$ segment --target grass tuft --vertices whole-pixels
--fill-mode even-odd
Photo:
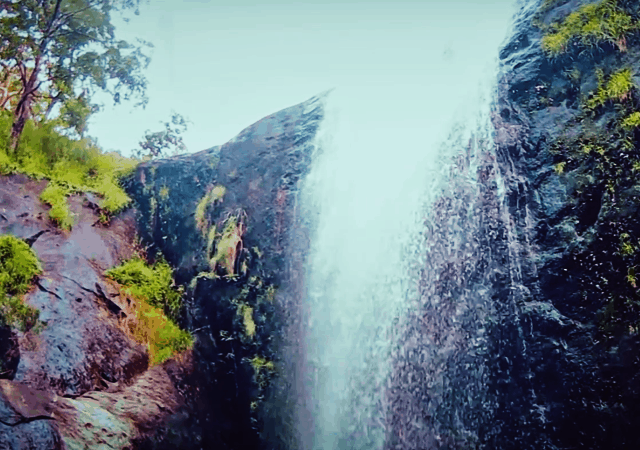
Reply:
[[[119,184],[119,180],[133,171],[140,161],[135,159],[124,157],[115,152],[105,153],[90,139],[75,140],[61,134],[56,128],[56,122],[52,121],[39,125],[30,120],[26,123],[17,152],[9,151],[8,140],[12,119],[9,112],[3,111],[0,115],[0,174],[23,173],[35,179],[48,179],[54,183],[67,186],[76,191],[87,191],[97,193],[101,198],[100,207],[108,214],[115,214],[127,206],[131,201]],[[64,215],[63,209],[60,207],[53,213],[62,219]]]
[[[159,259],[153,266],[149,266],[145,261],[135,256],[121,265],[105,272],[106,276],[127,287],[130,294],[136,298],[143,299],[151,305],[156,307],[163,308],[172,319],[177,319],[181,305],[181,292],[174,289],[174,283],[172,275],[172,269],[164,259]]]
[[[623,128],[627,129],[628,130],[635,128],[640,127],[640,112],[636,112],[638,111],[632,113],[628,116],[623,119],[622,124]]]
[[[38,258],[26,242],[12,235],[0,235],[0,320],[4,323],[18,328],[25,331],[37,324],[39,314],[38,310],[24,303],[22,297],[31,287],[34,277],[42,272],[42,268]]]
[[[50,219],[62,229],[69,230],[73,225],[73,219],[67,203],[67,197],[70,193],[70,189],[55,182],[49,182],[49,183],[40,195],[40,200],[45,203],[51,206],[48,214]]]
[[[221,185],[216,185],[207,192],[198,203],[195,214],[196,226],[204,235],[207,233],[208,221],[205,217],[209,206],[217,202],[222,200],[226,192],[226,188]]]
[[[175,355],[190,348],[193,343],[192,336],[186,331],[180,329],[176,324],[181,305],[181,290],[174,289],[174,283],[171,269],[164,259],[160,259],[151,267],[141,259],[136,257],[125,262],[120,266],[106,271],[105,275],[123,286],[124,292],[134,299],[135,319],[129,322],[129,330],[134,338],[148,347],[150,358],[153,364],[158,364]]]
[[[211,258],[210,263],[211,270],[215,272],[218,266],[224,269],[227,275],[232,277],[235,276],[234,268],[238,253],[238,249],[242,244],[243,224],[238,222],[238,218],[234,216],[230,216],[226,221],[221,237],[217,243],[215,255]]]

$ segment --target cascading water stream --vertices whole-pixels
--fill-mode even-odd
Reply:
[[[473,216],[486,200],[477,179],[480,167],[492,171],[497,190],[491,194],[500,202],[500,182],[494,160],[490,161],[493,148],[490,108],[497,75],[495,58],[487,58],[486,65],[494,70],[468,73],[462,60],[448,67],[441,67],[435,85],[413,98],[409,89],[385,90],[384,86],[337,88],[327,100],[326,114],[317,137],[314,161],[303,187],[300,205],[303,216],[312,218],[311,249],[307,259],[305,314],[305,382],[308,416],[312,418],[312,429],[299,429],[305,450],[336,449],[428,448],[441,439],[441,429],[456,429],[447,438],[457,445],[477,439],[479,417],[493,412],[482,366],[482,350],[486,340],[484,324],[495,308],[481,282],[476,282],[477,291],[469,292],[468,281],[455,265],[477,258],[476,235],[483,225]],[[421,103],[427,112],[424,117],[407,116],[404,127],[384,128],[390,116],[403,114],[409,103]],[[413,386],[429,390],[430,400],[416,410],[403,392]],[[437,96],[438,83],[466,86],[446,97]],[[487,55],[496,56],[498,43],[489,41]],[[469,395],[455,391],[466,387],[462,383],[468,383]],[[460,296],[453,306],[445,297]],[[426,328],[416,332],[416,319]],[[503,37],[507,35],[509,20],[505,20]],[[417,318],[416,311],[428,314]]]

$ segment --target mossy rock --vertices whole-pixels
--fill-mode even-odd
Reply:
[[[26,242],[12,235],[0,235],[0,318],[3,323],[25,330],[36,325],[40,311],[24,303],[21,297],[31,288],[33,279],[43,271],[38,258]]]

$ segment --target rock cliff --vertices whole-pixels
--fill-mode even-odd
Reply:
[[[500,72],[491,117],[474,138],[452,150],[451,170],[444,193],[425,215],[425,230],[418,245],[426,262],[414,266],[419,295],[398,329],[402,337],[387,391],[386,447],[390,449],[441,448],[538,449],[636,448],[640,443],[640,294],[637,275],[640,264],[640,183],[640,4],[631,0],[546,0],[526,2],[515,17],[514,32],[500,52]],[[37,199],[47,183],[16,174],[0,177],[0,233],[23,238],[44,266],[25,302],[40,311],[41,328],[27,331],[0,328],[0,449],[167,449],[302,448],[298,429],[307,422],[302,376],[303,270],[311,222],[299,212],[298,189],[316,151],[313,140],[323,115],[324,94],[256,122],[226,144],[194,154],[143,163],[122,182],[135,204],[104,225],[92,194],[72,194],[69,205],[77,220],[71,231],[61,231],[46,219],[47,208]],[[193,349],[160,364],[153,364],[146,349],[121,328],[128,311],[127,298],[104,272],[137,252],[169,262],[185,305],[177,321],[195,337]]]
[[[40,311],[41,328],[21,331],[7,327],[2,329],[2,371],[0,383],[0,448],[10,450],[170,448],[258,448],[260,429],[284,431],[288,437],[293,431],[280,422],[291,417],[268,414],[272,402],[295,402],[288,385],[297,381],[287,378],[284,366],[279,387],[269,383],[276,369],[274,353],[276,346],[284,352],[299,352],[297,343],[279,339],[297,326],[296,303],[300,298],[300,262],[306,244],[303,226],[295,226],[297,185],[307,169],[314,149],[312,140],[322,115],[323,95],[260,120],[228,143],[196,154],[144,163],[123,183],[135,205],[103,225],[96,199],[91,193],[70,195],[68,202],[76,223],[70,231],[62,231],[47,220],[47,208],[38,198],[48,182],[32,180],[18,173],[0,178],[0,233],[24,238],[40,261],[43,269],[23,301]],[[194,348],[161,364],[151,365],[147,351],[122,329],[121,322],[127,311],[127,299],[105,275],[106,270],[133,256],[135,251],[153,261],[162,254],[172,267],[185,303],[179,322],[194,334]],[[277,421],[263,428],[263,416]],[[292,438],[271,435],[271,440]]]

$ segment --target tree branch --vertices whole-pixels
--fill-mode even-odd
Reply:
[[[45,49],[50,37],[49,35],[52,29],[53,24],[59,13],[62,0],[57,0],[56,5],[54,11],[49,20],[46,31],[45,30],[44,36],[39,46],[40,53],[43,53]]]
[[[64,13],[59,16],[59,23],[47,34],[47,38],[49,38],[55,34],[61,27],[68,24],[68,19],[69,19],[81,12],[91,9],[99,4],[99,2],[91,3],[85,7],[72,12]]]

